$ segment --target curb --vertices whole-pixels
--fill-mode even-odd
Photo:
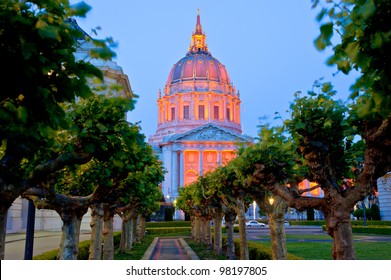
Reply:
[[[186,253],[190,259],[191,260],[199,260],[199,258],[191,248],[186,242],[183,238],[179,238],[179,241],[181,245],[184,249],[186,252]]]
[[[153,241],[148,248],[141,259],[142,260],[150,260],[151,256],[153,253],[158,242],[159,238],[160,237],[155,237]]]

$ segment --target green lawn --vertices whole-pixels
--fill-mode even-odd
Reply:
[[[325,241],[317,242],[306,241],[306,242],[301,241],[299,242],[287,242],[287,251],[306,260],[331,260],[331,250],[332,246],[331,239],[330,237],[330,242]],[[356,251],[357,259],[360,260],[391,260],[391,242],[355,242],[354,245]],[[309,240],[310,238],[302,236],[294,236],[297,237],[302,237],[301,240]],[[259,242],[266,245],[271,246],[269,242]],[[317,239],[318,236],[313,236],[313,239]]]
[[[141,243],[134,244],[132,250],[124,254],[116,254],[114,259],[129,259],[136,260],[141,258],[153,240],[155,236],[180,236],[185,237],[189,245],[196,253],[200,259],[208,260],[213,259],[225,259],[225,257],[215,256],[213,251],[209,250],[203,245],[190,240],[190,227],[186,227],[182,224],[164,224],[154,223],[151,227],[147,229],[148,233],[143,239]],[[331,237],[326,234],[287,234],[287,252],[307,260],[331,260],[331,255],[332,241]],[[362,242],[362,236],[367,236],[371,234],[354,234],[354,244],[358,260],[391,260],[391,242]],[[265,241],[257,241],[267,246],[270,246],[270,236],[259,236]],[[152,227],[157,225],[164,226],[156,229]]]

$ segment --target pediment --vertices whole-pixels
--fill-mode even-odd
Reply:
[[[201,126],[182,134],[172,136],[169,140],[172,141],[209,141],[232,142],[247,142],[251,141],[252,143],[252,138],[248,136],[237,134],[226,129],[224,129],[216,125],[212,124],[208,124]]]

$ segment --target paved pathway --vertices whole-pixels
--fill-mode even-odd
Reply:
[[[154,250],[150,258],[150,260],[188,260],[190,259],[185,250],[180,243],[178,238],[159,238],[156,245]]]

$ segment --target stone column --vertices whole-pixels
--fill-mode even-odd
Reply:
[[[177,155],[177,151],[172,151],[172,159],[171,178],[171,190],[170,197],[176,197],[178,193],[178,164]]]
[[[179,184],[180,186],[184,186],[184,152],[183,150],[180,154],[180,184]]]
[[[218,166],[222,166],[222,151],[220,150],[216,151],[218,152]]]
[[[203,151],[201,150],[199,150],[199,175],[202,176],[203,174]]]
[[[209,123],[212,119],[212,114],[213,112],[211,111],[212,107],[212,96],[210,93],[207,100],[208,104],[207,103],[208,112],[208,117]]]

